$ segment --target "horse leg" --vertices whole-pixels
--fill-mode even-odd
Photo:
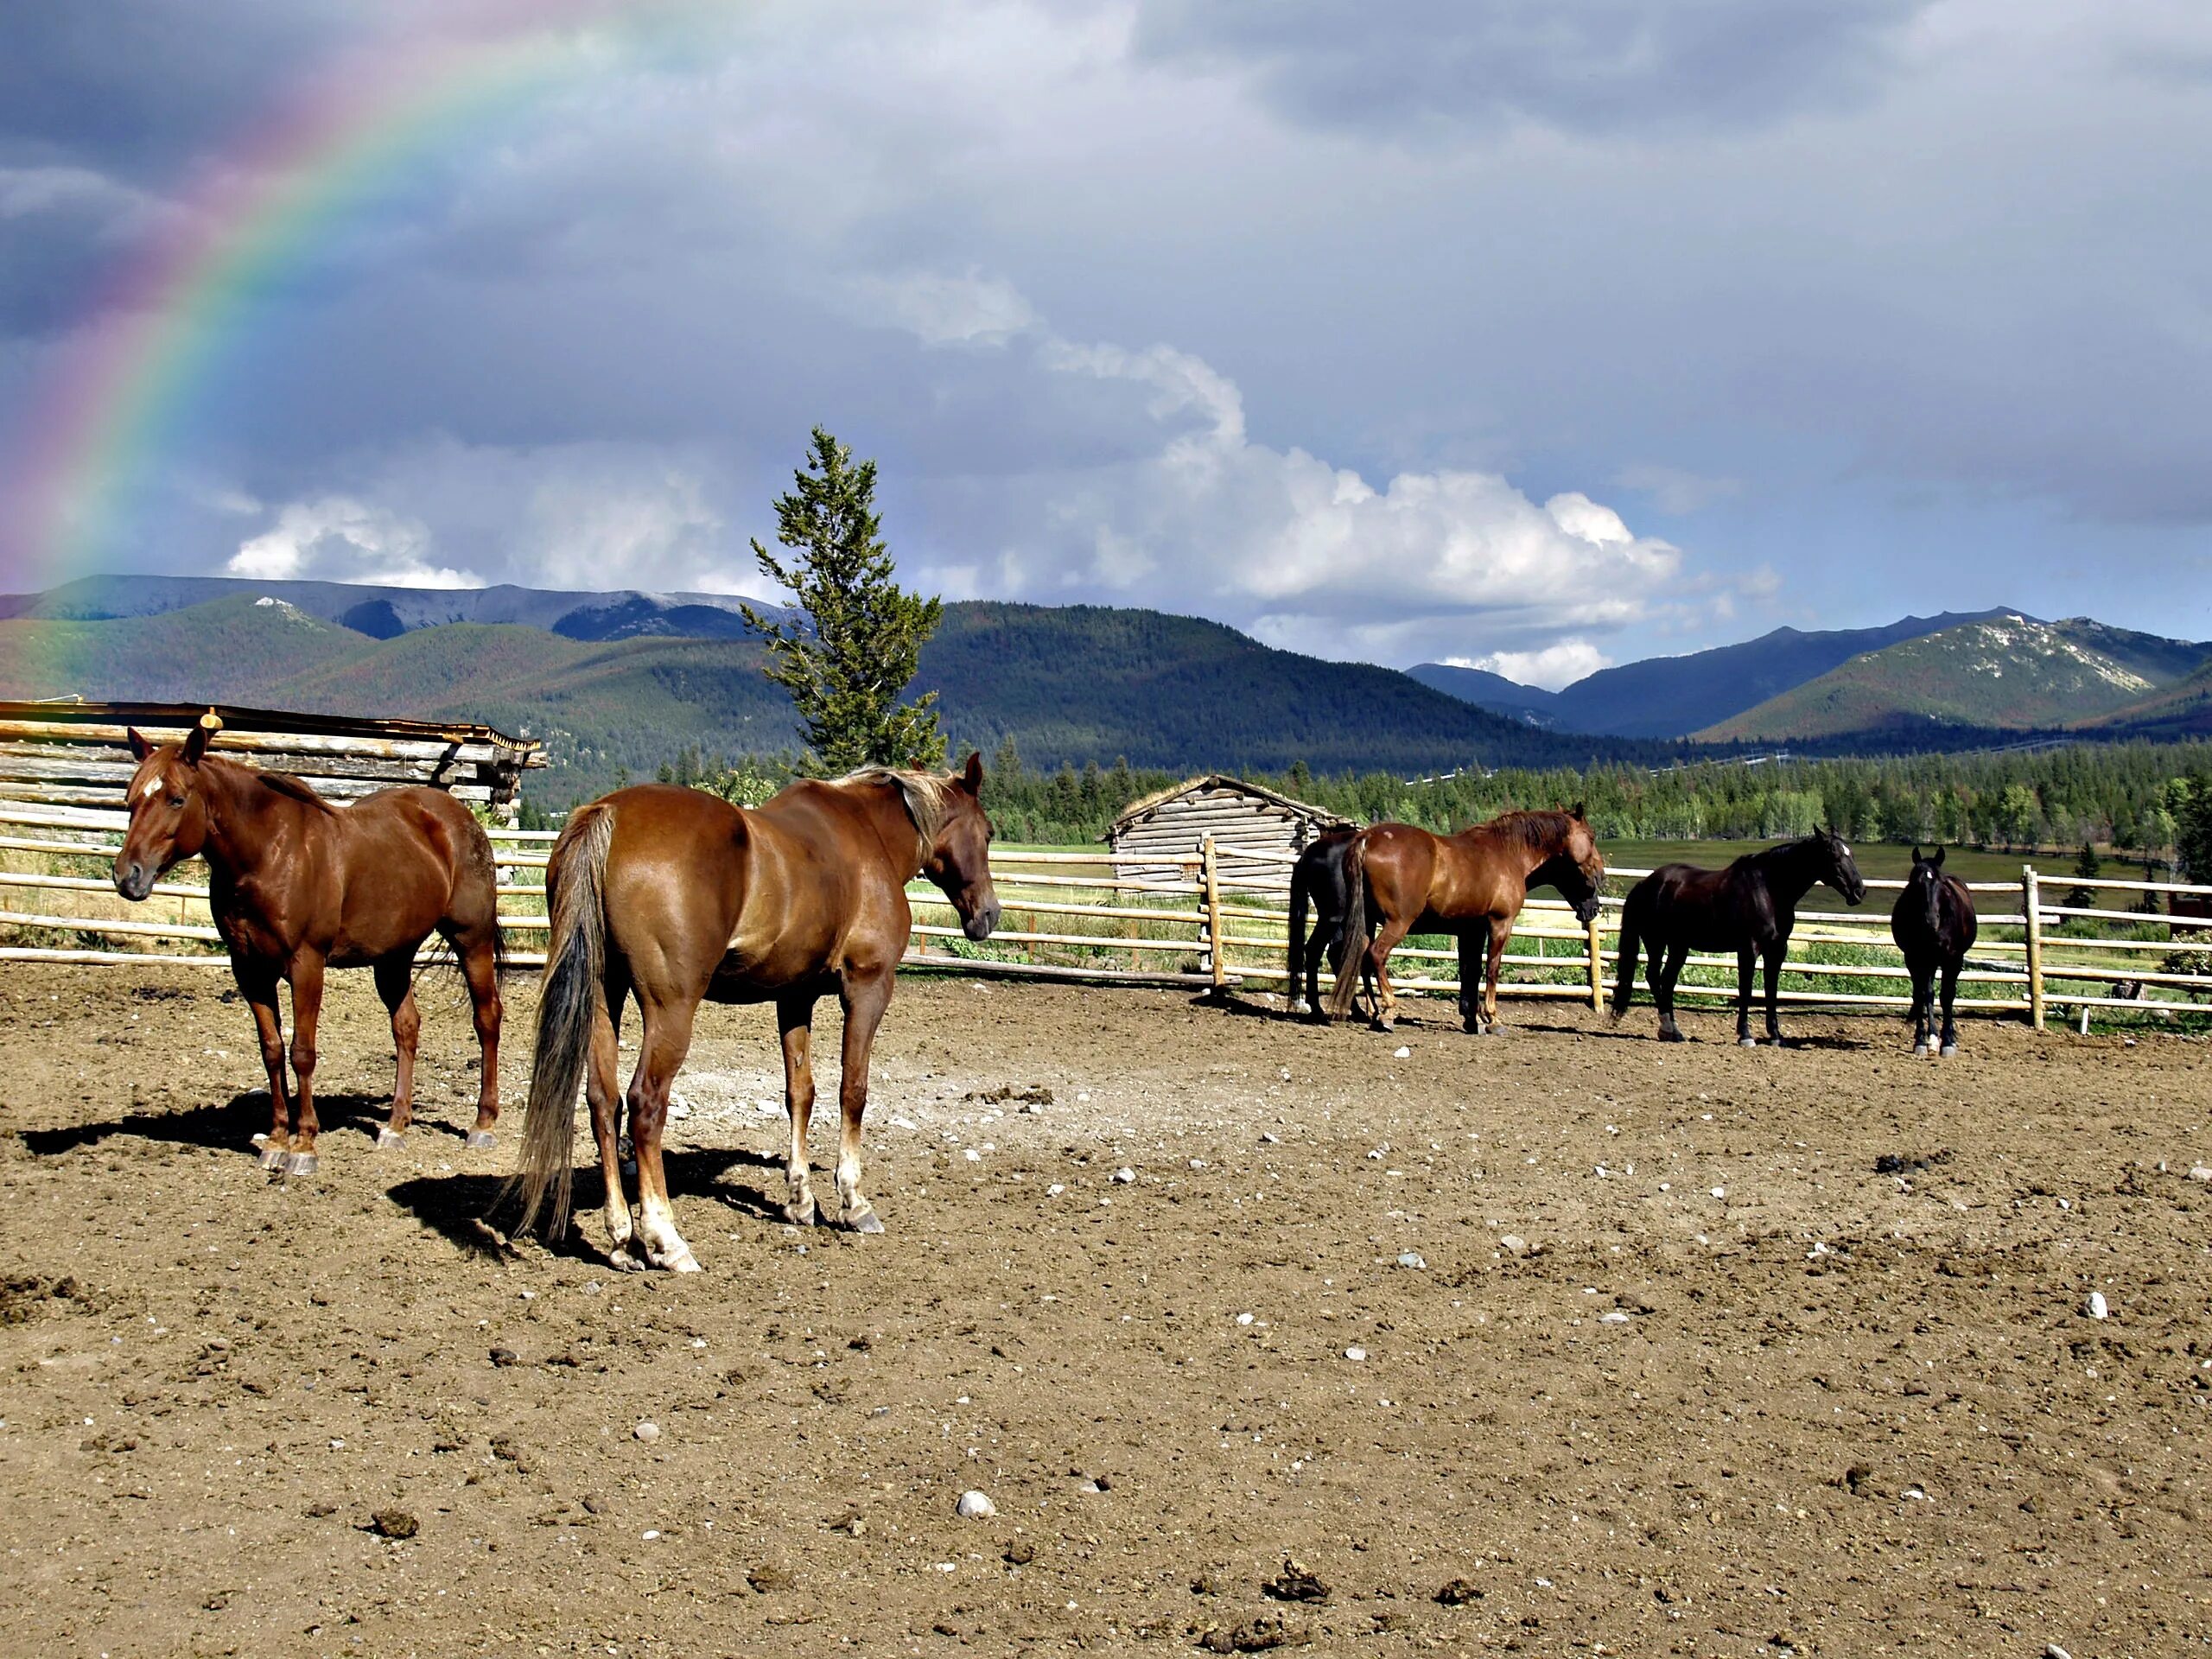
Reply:
[[[692,1034],[695,1003],[681,1001],[658,1005],[645,1002],[639,1062],[632,1079],[627,1102],[632,1150],[637,1163],[639,1204],[634,1245],[652,1265],[680,1273],[701,1271],[699,1263],[677,1230],[665,1182],[661,1146],[672,1081],[687,1052]]]
[[[1912,1006],[1910,1017],[1912,1024],[1915,1058],[1924,1057],[1929,1049],[1933,990],[1933,976],[1916,957],[1908,957],[1907,965],[1911,979]]]
[[[787,1198],[785,1211],[786,1220],[795,1225],[812,1225],[817,1218],[817,1209],[808,1174],[807,1140],[815,1092],[810,1065],[810,1024],[816,997],[802,992],[779,999],[777,1007],[785,1069],[790,1137],[786,1164]]]
[[[1942,964],[1942,1028],[1939,1053],[1941,1058],[1955,1058],[1958,1051],[1957,1033],[1955,1020],[1955,998],[1963,958],[1947,958]]]
[[[593,1010],[587,1065],[585,1090],[603,1173],[603,1213],[607,1231],[610,1263],[626,1269],[640,1265],[634,1253],[634,1224],[623,1185],[620,1145],[620,1090],[619,1075],[619,1026],[628,989],[610,976],[602,981],[601,999]]]
[[[1497,1004],[1503,957],[1511,932],[1511,921],[1493,919],[1491,925],[1487,961],[1483,995],[1483,1014],[1490,1034],[1500,1034],[1503,1030],[1497,1019]]]
[[[413,1083],[421,1020],[411,983],[412,960],[394,957],[378,962],[372,969],[377,992],[388,1010],[397,1054],[397,1079],[388,1125],[378,1133],[377,1141],[379,1150],[399,1147],[411,1119]]]
[[[263,1141],[258,1160],[264,1169],[278,1169],[289,1148],[289,1102],[276,975],[257,964],[251,968],[233,958],[234,977],[253,1013],[260,1050],[269,1079],[272,1116],[270,1131]]]
[[[1663,963],[1656,947],[1648,957],[1649,982],[1660,1016],[1659,1039],[1663,1041],[1680,1042],[1685,1039],[1676,1023],[1674,1010],[1674,990],[1688,953],[1688,945],[1677,943],[1666,947]]]
[[[1764,950],[1765,1016],[1767,1035],[1775,1046],[1783,1046],[1783,1039],[1778,1020],[1778,999],[1779,980],[1786,948],[1786,941],[1777,941]]]
[[[841,1131],[836,1175],[842,1226],[855,1232],[880,1233],[883,1225],[860,1189],[862,1122],[867,1103],[869,1060],[873,1039],[893,991],[893,977],[887,969],[874,978],[846,978],[840,992],[844,1017],[842,1043],[840,1086]]]
[[[465,949],[458,940],[451,942],[460,960],[471,999],[474,1025],[480,1048],[480,1084],[476,1122],[467,1134],[465,1144],[470,1148],[487,1148],[494,1144],[494,1128],[499,1112],[499,1049],[504,1011],[498,972],[498,947],[493,937],[471,940]]]
[[[1471,931],[1463,931],[1459,938],[1459,1006],[1465,1032],[1479,1035],[1483,1031],[1481,994],[1482,957],[1476,938]]]
[[[295,960],[289,975],[293,990],[294,1035],[290,1051],[295,1084],[292,1109],[292,1146],[281,1166],[288,1175],[298,1176],[314,1175],[318,1166],[316,1147],[319,1123],[313,1103],[313,1078],[317,1065],[317,1033],[325,965],[323,957],[312,951],[302,951]]]
[[[1748,945],[1738,948],[1738,1043],[1739,1046],[1756,1047],[1757,1044],[1751,1029],[1751,1009],[1753,993],[1756,955],[1753,948]]]
[[[1395,996],[1389,982],[1387,968],[1389,957],[1408,931],[1408,921],[1387,921],[1379,928],[1365,953],[1364,963],[1375,976],[1376,989],[1376,1029],[1387,1033],[1394,1030]]]

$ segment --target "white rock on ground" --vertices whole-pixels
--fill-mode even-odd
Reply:
[[[1133,1168],[1124,1166],[1116,1170],[1111,1179],[1116,1184],[1133,1184],[1136,1178]]]
[[[2108,1317],[2109,1309],[2107,1302],[2102,1293],[2093,1291],[2088,1298],[2085,1311],[2088,1316],[2095,1319],[2104,1319]]]
[[[995,1505],[984,1492],[976,1490],[970,1490],[962,1493],[957,1501],[957,1512],[963,1518],[969,1519],[989,1518],[996,1515]]]
[[[639,1440],[649,1444],[658,1440],[661,1433],[660,1427],[651,1421],[639,1421],[633,1429],[633,1437]]]
[[[1522,1253],[1527,1248],[1526,1242],[1517,1235],[1510,1233],[1500,1236],[1497,1242],[1500,1247],[1509,1252],[1516,1255]]]
[[[1397,1265],[1402,1268],[1426,1268],[1427,1265],[1423,1256],[1417,1252],[1408,1251],[1400,1254],[1396,1259]]]

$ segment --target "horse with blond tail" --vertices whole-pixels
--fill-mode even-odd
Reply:
[[[835,991],[843,1006],[840,1150],[835,1171],[841,1224],[857,1232],[880,1232],[883,1225],[861,1189],[861,1135],[870,1052],[912,924],[905,886],[918,874],[947,894],[971,940],[988,938],[1000,915],[987,857],[993,830],[982,807],[980,757],[957,774],[869,766],[836,781],[800,781],[760,808],[743,810],[696,790],[653,784],[620,790],[573,814],[548,861],[550,942],[518,1176],[524,1229],[550,1210],[549,1236],[564,1235],[569,1210],[576,1089],[586,1093],[604,1178],[607,1248],[613,1266],[697,1271],[699,1263],[676,1227],[663,1166],[662,1139],[671,1085],[689,1047],[699,1002],[774,1002],[781,1039],[790,1129],[785,1218],[800,1225],[817,1221],[806,1146],[815,1090],[810,1058],[811,1020],[818,999]],[[618,1039],[623,1007],[634,995],[643,1016],[638,1061],[624,1103],[617,1096]],[[626,1103],[640,1200],[634,1213],[625,1197],[618,1147],[620,1104]]]

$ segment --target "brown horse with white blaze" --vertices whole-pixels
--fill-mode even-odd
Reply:
[[[391,1119],[377,1138],[379,1147],[397,1145],[411,1118],[413,1072],[421,1019],[411,988],[415,956],[433,931],[450,944],[468,986],[481,1056],[477,1119],[466,1143],[489,1147],[499,1109],[497,1065],[502,1007],[498,982],[503,945],[496,908],[496,870],[488,837],[467,809],[442,790],[416,785],[378,791],[341,810],[300,779],[240,765],[207,752],[220,721],[211,710],[181,742],[155,746],[134,728],[127,735],[138,765],[129,786],[130,823],[111,872],[118,892],[132,901],[145,899],[163,871],[197,854],[209,867],[209,907],[256,1023],[272,1101],[272,1127],[261,1151],[263,1166],[297,1176],[315,1172],[319,1123],[312,1097],[325,969],[368,966],[390,1016],[398,1064]],[[289,1090],[277,992],[280,979],[292,985],[294,1020]]]
[[[1468,1032],[1497,1032],[1497,998],[1502,955],[1530,887],[1547,885],[1558,888],[1586,925],[1597,914],[1605,868],[1581,803],[1568,810],[1516,810],[1446,836],[1396,821],[1379,823],[1359,833],[1346,856],[1346,952],[1331,998],[1330,1014],[1338,1018],[1349,1012],[1363,970],[1376,986],[1376,1027],[1387,1032],[1395,1025],[1395,1000],[1386,969],[1390,954],[1410,931],[1456,934],[1459,942],[1460,1009]]]
[[[800,781],[758,809],[742,810],[696,790],[654,784],[620,790],[573,814],[550,859],[550,943],[519,1176],[525,1229],[550,1197],[550,1236],[566,1233],[577,1086],[584,1085],[602,1168],[610,1260],[617,1267],[696,1271],[699,1264],[675,1227],[660,1148],[671,1084],[689,1047],[699,1002],[774,1002],[781,1038],[790,1128],[785,1217],[801,1225],[817,1219],[805,1150],[815,1092],[810,1060],[810,1024],[817,1000],[835,991],[843,1006],[840,1148],[835,1173],[843,1227],[875,1233],[883,1227],[861,1189],[861,1135],[871,1049],[912,926],[906,883],[924,875],[948,895],[971,940],[988,938],[1001,913],[987,858],[993,830],[982,808],[981,758],[972,755],[959,774],[868,767],[836,781]],[[618,1031],[625,999],[635,994],[644,1027],[626,1101],[640,1200],[634,1217],[624,1193],[618,1150]]]

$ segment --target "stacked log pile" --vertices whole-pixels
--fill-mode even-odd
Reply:
[[[523,773],[547,764],[542,746],[480,724],[372,719],[216,706],[224,726],[213,751],[247,765],[298,776],[334,802],[347,802],[383,787],[410,783],[435,785],[510,823],[518,813]],[[0,702],[0,800],[71,808],[119,808],[135,766],[126,737],[133,727],[155,743],[176,741],[207,711],[203,705],[70,702]]]

